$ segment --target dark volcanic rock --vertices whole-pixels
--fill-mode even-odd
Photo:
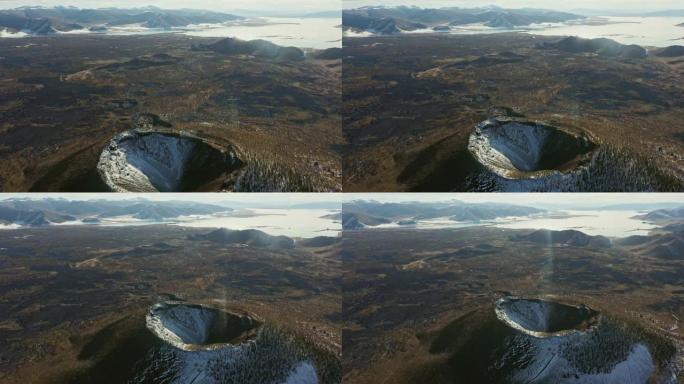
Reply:
[[[644,244],[648,242],[653,239],[649,236],[637,235],[627,237],[615,240],[617,245],[624,246],[635,246]]]
[[[298,244],[305,247],[310,247],[314,248],[325,247],[333,245],[338,243],[342,240],[338,237],[323,236],[319,236],[313,238],[300,240]]]
[[[562,244],[574,246],[611,247],[611,240],[603,236],[591,236],[579,231],[573,230],[554,231],[541,229],[526,235],[516,235],[511,239],[515,241],[526,241],[550,245],[553,244]]]
[[[666,57],[673,57],[684,56],[684,46],[678,45],[674,45],[662,49],[657,52],[655,56]]]
[[[218,53],[230,55],[244,54],[259,57],[284,61],[300,61],[304,59],[304,53],[301,49],[294,47],[284,47],[277,45],[265,40],[257,40],[245,41],[233,38],[227,38],[218,41],[212,44],[204,44],[200,45],[195,49],[210,50]]]
[[[233,230],[221,228],[204,235],[196,235],[191,238],[198,240],[207,240],[218,243],[227,244],[243,244],[255,247],[261,247],[275,249],[291,249],[295,247],[295,243],[293,239],[285,236],[272,236],[258,230]]]
[[[324,50],[316,55],[317,60],[318,59],[325,60],[334,60],[341,59],[343,55],[343,52],[341,48],[330,48]]]
[[[642,58],[647,56],[647,50],[637,45],[624,45],[612,40],[604,38],[591,39],[587,39],[571,36],[552,43],[545,42],[538,46],[543,49],[554,49],[574,53],[594,53],[602,56],[606,56],[628,58]]]
[[[108,64],[97,69],[111,72],[126,71],[143,69],[153,67],[172,65],[178,62],[180,60],[167,54],[153,54],[155,55],[137,57],[127,61]]]

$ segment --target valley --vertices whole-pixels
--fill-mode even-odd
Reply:
[[[187,191],[337,191],[341,189],[340,77],[342,60],[332,51],[282,47],[263,41],[195,37],[172,34],[113,36],[83,34],[0,39],[0,160],[4,165],[0,171],[0,191],[63,191],[96,192],[122,189],[101,176],[105,169],[119,169],[126,165],[97,165],[102,161],[111,162],[104,150],[116,136],[125,132],[151,132],[164,136],[190,135],[218,152],[212,157],[198,145],[185,150],[187,163],[168,163],[162,159],[178,151],[176,141],[160,141],[142,146],[140,155],[148,165],[142,166],[145,179],[155,180],[152,186],[139,182],[126,190],[137,192],[156,190]],[[201,165],[204,174],[190,180],[184,175]],[[229,155],[232,161],[218,160]]]
[[[664,383],[681,383],[683,336],[681,322],[684,317],[684,292],[680,289],[684,272],[682,249],[681,215],[675,210],[664,210],[655,216],[664,217],[668,224],[645,235],[610,237],[586,234],[576,230],[514,229],[477,226],[441,229],[387,228],[345,230],[343,244],[343,338],[345,383],[416,383],[491,382],[495,383],[542,382],[565,382],[559,377],[574,377],[587,383],[614,382],[644,383],[645,377]],[[631,373],[620,377],[622,368]],[[585,361],[579,356],[593,356]]]
[[[182,383],[184,375],[204,375],[204,382],[281,383],[291,374],[301,375],[307,383],[340,383],[340,320],[341,293],[339,285],[340,263],[337,241],[299,242],[283,236],[274,237],[259,231],[231,231],[156,225],[141,227],[53,227],[0,230],[0,340],[4,346],[0,354],[0,381],[5,383],[98,382],[156,382],[161,377],[174,377]],[[174,349],[150,331],[150,314],[154,305],[174,305],[187,306],[188,316],[178,312],[170,319],[188,317],[175,326],[167,320],[160,321],[183,336],[179,329],[207,324],[207,337],[185,335],[187,342],[212,344],[211,352],[200,347]],[[235,336],[246,330],[232,330],[236,323],[226,320],[225,330],[214,327],[213,311],[203,317],[193,313],[199,305],[222,313],[247,314],[258,322],[258,333],[243,338]],[[232,345],[245,347],[238,359]],[[224,362],[216,372],[215,358]]]
[[[344,38],[345,69],[343,79],[343,132],[348,142],[343,173],[343,182],[347,191],[679,191],[684,180],[681,135],[683,62],[668,49],[622,45],[606,39],[580,39],[517,33],[458,35],[433,33],[421,34],[404,33]],[[514,125],[548,127],[537,134],[524,134],[528,130],[513,129]],[[560,147],[562,153],[544,158],[544,152],[557,153]],[[569,145],[574,137],[580,138],[577,145]],[[502,127],[484,131],[480,127]]]

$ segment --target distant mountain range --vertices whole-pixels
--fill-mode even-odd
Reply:
[[[594,207],[586,206],[588,207],[580,207],[583,209],[610,210],[624,210],[643,211],[663,209],[670,209],[682,207],[682,203],[672,202],[664,202],[662,203],[627,203],[610,205],[606,205]],[[571,209],[576,207],[559,206],[553,208],[564,209]]]
[[[647,221],[656,222],[660,222],[667,221],[665,222],[684,220],[684,207],[677,207],[679,208],[667,209],[659,209],[648,213],[643,215],[636,216],[636,218]]]
[[[505,204],[489,203],[466,203],[458,201],[426,203],[416,203],[412,202],[400,203],[381,203],[373,201],[355,201],[343,204],[342,221],[343,229],[358,229],[368,226],[375,226],[395,222],[401,222],[405,225],[413,225],[418,220],[447,217],[454,221],[471,221],[492,220],[500,217],[517,216],[525,216],[545,212],[540,209],[529,207]]]
[[[617,240],[616,244],[629,248],[633,252],[646,256],[669,260],[684,260],[684,205],[677,208],[667,209],[658,209],[642,215],[636,216],[636,218],[658,224],[663,226],[647,236],[637,235]]]
[[[588,16],[610,16],[633,17],[684,17],[684,9],[677,9],[653,11],[637,11],[617,9],[588,9],[584,8],[582,9],[572,9],[570,12]]]
[[[227,11],[229,13],[246,17],[266,17],[299,18],[341,18],[341,11],[339,10],[317,11],[304,13],[291,11],[287,9],[276,9],[272,8],[267,10],[239,9],[231,9]]]
[[[629,247],[631,251],[645,256],[654,257],[667,260],[680,260],[684,261],[684,224],[681,223],[677,224],[669,224],[652,235],[646,236],[632,236],[622,239],[617,240],[615,243],[621,246]]]
[[[89,30],[97,32],[103,32],[112,27],[139,23],[142,27],[169,30],[168,29],[202,23],[221,23],[244,19],[240,16],[224,13],[201,10],[186,9],[168,10],[152,7],[133,9],[104,8],[100,9],[85,9],[70,7],[41,8],[37,7],[22,7],[8,10],[0,10],[0,28],[12,32],[22,32],[32,35],[47,35],[78,30]]]
[[[0,223],[28,226],[44,226],[53,223],[60,223],[81,220],[87,223],[97,223],[100,219],[121,216],[131,216],[137,219],[155,221],[174,218],[187,215],[205,215],[231,211],[230,208],[215,205],[180,201],[151,201],[143,199],[123,200],[94,200],[78,201],[62,199],[48,198],[46,199],[14,199],[0,200]]]
[[[459,8],[455,7],[434,9],[403,6],[396,7],[366,7],[342,11],[343,29],[358,32],[368,32],[376,34],[394,34],[399,32],[430,28],[442,29],[448,26],[453,26],[480,23],[492,28],[511,28],[546,22],[565,22],[565,21],[585,18],[583,15],[539,9],[506,9],[497,7],[477,8]]]

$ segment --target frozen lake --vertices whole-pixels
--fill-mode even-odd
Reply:
[[[83,225],[113,227],[151,225],[165,224],[199,228],[224,228],[236,230],[257,229],[272,235],[279,235],[308,238],[319,236],[337,236],[341,230],[341,221],[323,217],[339,213],[339,210],[304,209],[246,209],[210,215],[202,215],[182,216],[177,218],[158,221],[137,219],[131,216],[120,216],[100,219],[99,223],[88,224],[79,220],[50,224],[54,226],[64,226]],[[3,229],[17,229],[22,227],[13,225]]]
[[[237,211],[224,216],[213,215],[207,216],[185,216],[172,221],[177,225],[191,227],[224,228],[241,230],[248,229],[257,229],[273,235],[282,235],[296,237],[337,236],[341,230],[341,222],[323,216],[337,214],[340,210],[296,209],[251,209],[247,211]]]
[[[645,46],[663,47],[673,45],[684,45],[684,27],[676,26],[684,22],[684,17],[601,17],[606,20],[606,24],[599,23],[593,24],[592,20],[596,18],[591,18],[582,23],[564,23],[543,25],[528,31],[528,33],[543,35],[577,36],[585,38],[609,38],[624,44],[634,44]]]
[[[173,33],[191,36],[220,38],[231,37],[246,40],[262,39],[284,46],[292,46],[303,48],[325,49],[336,47],[341,47],[341,18],[288,18],[262,17],[238,21],[215,24],[197,24],[175,28],[169,30],[150,28],[146,28],[139,24],[133,24],[109,27],[106,32],[93,32],[86,29],[58,33],[62,35],[70,35],[81,34],[122,36],[131,35],[148,35],[164,33]],[[30,36],[23,32],[11,33],[0,28],[0,38],[21,38]]]
[[[608,38],[624,44],[634,44],[645,46],[663,47],[673,45],[684,45],[684,28],[677,25],[684,22],[684,17],[622,17],[602,16],[559,23],[544,23],[511,29],[505,28],[494,28],[479,24],[473,24],[453,26],[449,32],[435,32],[431,29],[404,32],[413,34],[420,33],[476,34],[501,33],[507,33],[514,32],[553,36],[576,36],[584,38]],[[347,31],[344,37],[364,37],[373,35],[367,32],[359,33]]]
[[[235,37],[245,40],[264,39],[283,46],[293,46],[301,48],[308,48],[325,49],[335,47],[341,47],[341,20],[337,18],[261,18],[266,22],[262,25],[247,23],[234,23],[229,25],[207,24],[190,26],[182,33],[190,36],[213,37]]]
[[[590,235],[600,235],[610,237],[625,237],[635,235],[647,235],[650,230],[659,227],[655,225],[633,217],[646,212],[630,211],[605,211],[564,211],[554,212],[548,215],[521,217],[503,219],[495,223],[495,227],[518,229],[526,229],[571,230],[578,230]]]
[[[520,229],[543,229],[559,231],[564,230],[577,230],[590,235],[600,235],[610,237],[625,237],[635,235],[647,235],[651,229],[658,228],[658,226],[633,217],[647,212],[631,211],[613,211],[609,210],[599,211],[590,211],[586,210],[578,211],[565,210],[550,212],[545,214],[522,217],[512,217],[500,218],[495,220],[475,222],[464,222],[452,221],[448,217],[425,220],[417,220],[415,225],[400,225],[396,222],[368,228],[406,228],[429,229],[458,228],[477,226],[492,226],[501,228]]]

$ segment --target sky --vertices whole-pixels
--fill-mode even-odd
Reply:
[[[491,202],[541,207],[562,206],[575,206],[579,208],[593,208],[612,205],[654,203],[677,203],[684,206],[684,193],[343,193],[243,193],[239,194],[217,193],[178,193],[150,194],[74,193],[65,194],[59,193],[6,193],[0,195],[0,200],[10,198],[43,198],[47,197],[77,200],[102,199],[124,200],[142,197],[151,200],[172,200],[195,201],[205,203],[214,203],[264,206],[265,205],[286,207],[290,205],[321,202],[341,203],[345,201],[360,200],[374,200],[384,202],[405,202],[409,201],[432,202],[455,200],[474,203]]]
[[[670,9],[683,9],[684,7],[682,0],[651,0],[647,1],[639,0],[575,0],[569,1],[547,0],[466,0],[343,0],[343,6],[345,9],[356,8],[369,5],[384,5],[388,6],[405,5],[416,5],[424,8],[455,7],[478,7],[492,5],[497,5],[506,8],[540,8],[556,10],[572,10],[585,8],[590,9],[631,11],[652,11]]]
[[[650,0],[646,2],[641,0],[577,0],[569,1],[547,0],[407,0],[222,0],[214,1],[206,0],[51,0],[0,0],[0,9],[15,8],[21,6],[53,6],[57,5],[74,6],[82,8],[98,8],[111,7],[132,8],[152,5],[167,9],[186,8],[205,9],[219,11],[244,10],[267,11],[266,13],[294,13],[326,11],[354,8],[370,5],[384,5],[388,6],[405,5],[416,5],[424,8],[433,7],[478,7],[492,5],[496,5],[507,8],[520,8],[529,7],[568,11],[580,9],[590,9],[632,11],[653,11],[671,9],[684,9],[684,3],[680,0]]]
[[[167,9],[185,8],[204,9],[218,11],[245,10],[272,11],[279,13],[295,13],[340,10],[341,6],[341,0],[222,0],[133,0],[28,0],[0,0],[0,9],[15,8],[21,6],[53,6],[57,5],[74,6],[81,8],[104,8],[108,7],[133,8],[151,5]]]

